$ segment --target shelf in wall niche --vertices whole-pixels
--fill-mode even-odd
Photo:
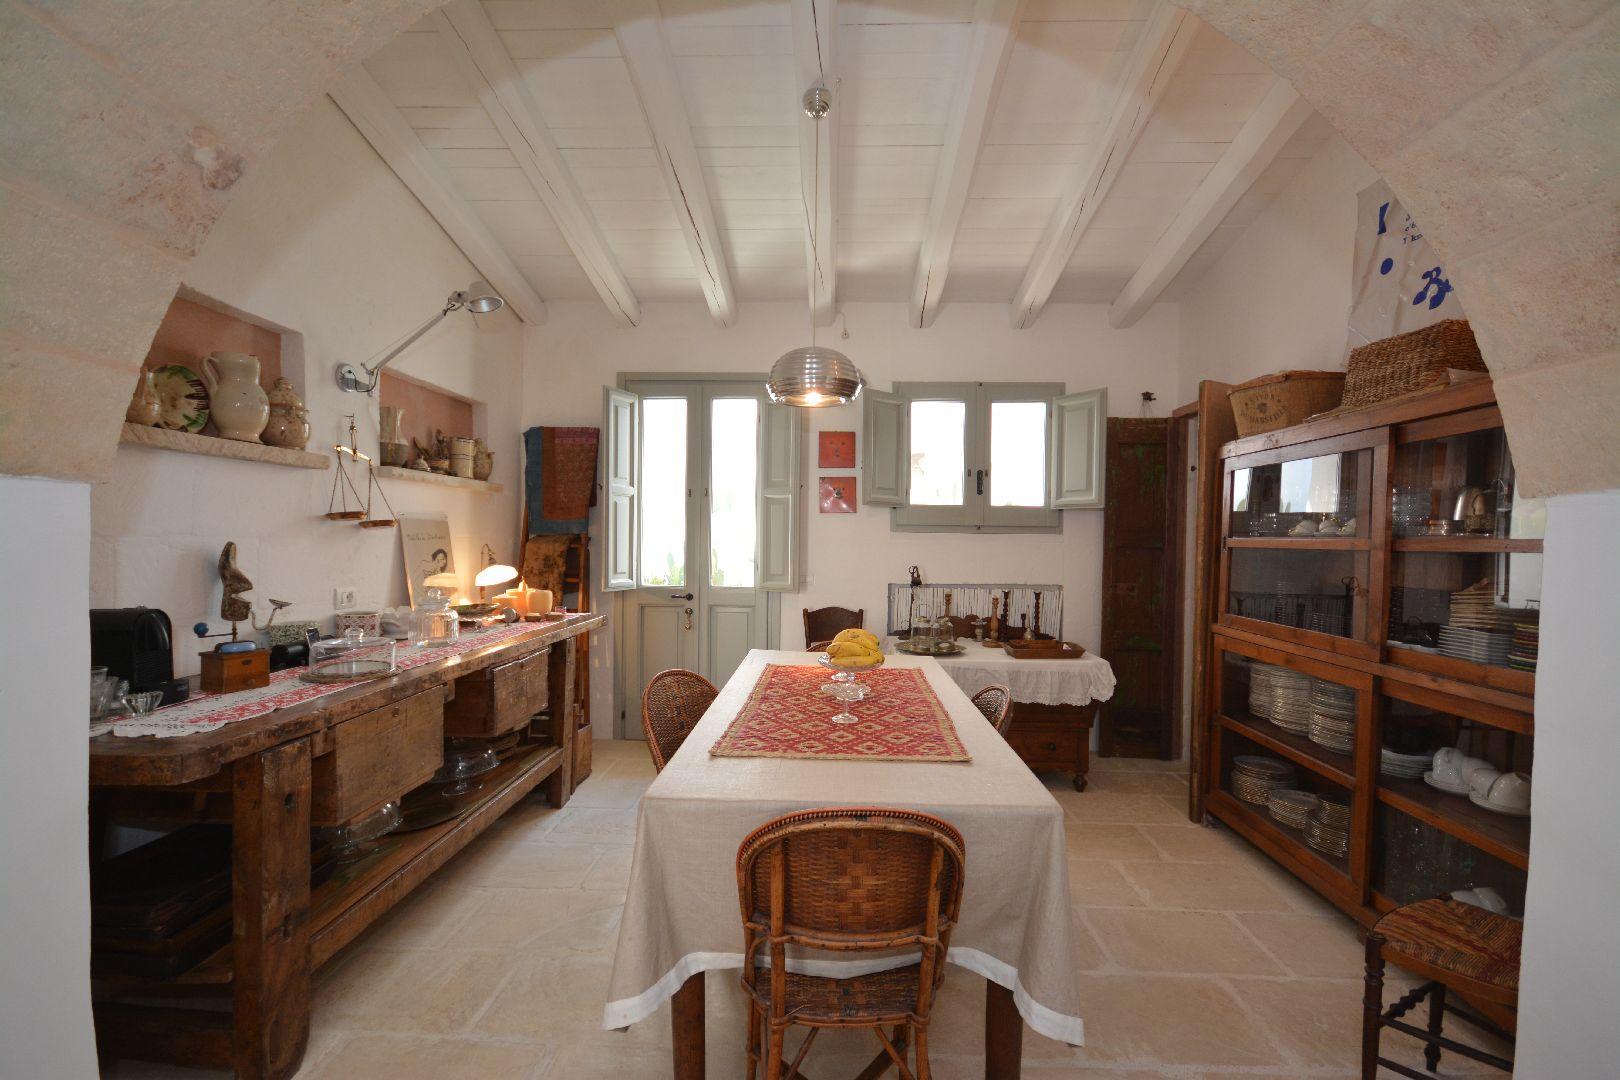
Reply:
[[[133,445],[197,455],[315,470],[324,470],[330,467],[332,459],[329,455],[153,427],[148,427],[125,422],[119,440],[121,445]]]
[[[381,478],[406,480],[490,494],[504,492],[503,486],[489,481],[481,481],[450,475],[436,473],[410,468],[378,466],[375,473]]]

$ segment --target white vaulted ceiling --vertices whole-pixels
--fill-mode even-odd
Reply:
[[[498,288],[517,275],[541,299],[602,299],[622,324],[638,322],[640,301],[704,302],[722,323],[750,300],[805,300],[814,252],[806,237],[816,132],[799,105],[816,71],[825,69],[834,112],[822,125],[824,299],[910,301],[914,326],[951,301],[1006,301],[1015,324],[1028,325],[1047,301],[1112,303],[1127,324],[1159,295],[1171,299],[1221,253],[1331,134],[1258,60],[1194,18],[1156,0],[458,0],[392,41],[333,92],[336,100]]]

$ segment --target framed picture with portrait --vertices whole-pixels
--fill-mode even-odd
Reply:
[[[425,579],[435,574],[456,572],[449,523],[447,514],[418,516],[400,515],[399,524],[406,581],[410,603],[414,607],[422,600]]]

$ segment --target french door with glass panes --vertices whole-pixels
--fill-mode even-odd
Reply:
[[[624,573],[620,673],[626,737],[641,738],[638,715],[641,692],[654,674],[673,667],[693,670],[722,686],[750,649],[768,646],[768,587],[784,588],[783,548],[791,546],[797,483],[797,418],[790,410],[769,404],[761,381],[631,381],[618,394],[637,419],[624,443],[633,443],[637,466],[633,484],[632,527],[620,532],[634,547],[633,568]],[[783,499],[784,485],[794,492],[792,499]]]

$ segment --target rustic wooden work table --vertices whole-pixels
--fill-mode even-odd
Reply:
[[[90,742],[91,837],[97,851],[106,824],[145,804],[191,812],[194,820],[227,820],[232,826],[231,941],[225,948],[172,980],[95,977],[97,1043],[104,1061],[124,1057],[234,1070],[240,1078],[291,1077],[301,1062],[309,1031],[311,973],[391,908],[520,799],[543,783],[552,806],[563,807],[574,787],[576,717],[571,714],[578,637],[605,624],[605,615],[584,613],[471,651],[203,734],[167,739],[102,736]],[[488,775],[478,800],[463,814],[439,825],[387,838],[381,855],[311,890],[311,826],[354,817],[422,782],[429,756],[441,752],[447,701],[456,698],[464,705],[450,711],[452,733],[464,732],[470,700],[503,731],[549,705],[550,731]],[[161,1002],[191,998],[189,1007]]]

